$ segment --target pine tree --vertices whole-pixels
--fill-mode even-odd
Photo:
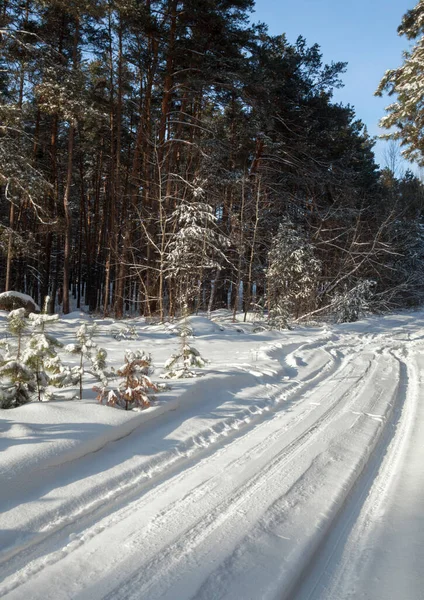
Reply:
[[[277,235],[273,239],[271,248],[268,254],[269,265],[266,273],[268,288],[269,319],[271,324],[278,327],[286,327],[290,318],[299,312],[301,303],[307,303],[312,300],[318,286],[318,279],[320,272],[320,264],[314,255],[314,248],[300,229],[295,227],[289,219],[285,219],[280,225]]]
[[[383,136],[387,139],[399,140],[403,148],[403,155],[408,159],[417,161],[420,165],[424,165],[424,135],[423,130],[424,112],[422,101],[424,90],[424,0],[419,0],[415,7],[407,12],[404,16],[398,30],[399,35],[403,35],[409,40],[416,40],[415,44],[412,49],[405,52],[403,64],[396,69],[387,70],[375,94],[381,97],[385,91],[391,96],[395,94],[396,100],[386,108],[387,115],[381,119],[380,124],[384,128],[393,130]]]
[[[28,325],[25,316],[25,308],[20,308],[10,311],[8,315],[8,324],[7,326],[8,330],[12,335],[17,337],[17,353],[16,357],[18,361],[21,355],[22,339],[23,332],[26,330]]]
[[[141,351],[133,352],[128,351],[125,355],[125,364],[117,371],[117,375],[122,378],[117,387],[109,390],[106,385],[93,388],[98,394],[97,398],[100,403],[110,406],[117,406],[129,410],[133,408],[145,409],[149,407],[154,397],[154,393],[160,391],[161,387],[152,382],[149,376],[149,372],[151,365],[151,356]]]
[[[58,375],[62,368],[61,361],[57,353],[57,349],[61,348],[63,344],[45,330],[47,324],[57,322],[59,318],[58,314],[52,315],[30,313],[29,318],[32,325],[32,331],[28,340],[22,353],[22,360],[29,369],[34,373],[36,382],[36,393],[38,401],[47,400],[52,398],[52,393],[48,391],[48,386],[53,383],[58,383],[58,379],[51,379],[51,375]]]
[[[5,348],[5,353],[0,356],[0,408],[9,408],[16,407],[31,401],[36,388],[36,381],[34,373],[25,363],[22,359],[22,335],[27,327],[24,307],[10,312],[8,316],[8,329],[11,334],[17,338],[16,349],[8,341],[2,344]]]
[[[175,281],[177,292],[177,300],[182,314],[186,315],[189,309],[189,299],[199,293],[199,284],[202,280],[203,274],[212,270],[221,269],[227,260],[224,250],[229,243],[227,238],[218,232],[216,225],[217,219],[211,206],[204,202],[194,201],[190,203],[183,202],[177,207],[170,219],[175,228],[168,245],[168,251],[165,261],[165,270],[168,279]],[[203,188],[199,187],[193,190],[194,197],[203,195]]]
[[[198,375],[197,371],[193,371],[193,367],[202,368],[206,365],[206,360],[202,357],[197,349],[192,345],[188,343],[188,338],[191,333],[191,330],[185,317],[179,329],[181,340],[179,352],[173,354],[165,363],[164,368],[168,371],[161,376],[165,379],[171,379],[192,378]]]
[[[79,356],[79,366],[78,370],[79,380],[79,399],[82,400],[83,388],[83,376],[86,371],[84,362],[88,361],[90,365],[87,371],[99,380],[103,387],[106,387],[108,382],[107,376],[105,371],[107,354],[106,350],[98,346],[93,339],[96,329],[95,325],[82,324],[78,329],[76,335],[78,342],[77,344],[68,344],[65,348],[66,351]],[[69,371],[67,380],[72,380],[73,373]]]

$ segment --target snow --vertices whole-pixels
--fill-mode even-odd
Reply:
[[[194,336],[187,339],[208,362],[195,379],[173,381],[145,411],[126,411],[100,405],[94,399],[94,377],[85,378],[83,401],[66,399],[71,392],[64,390],[60,400],[30,404],[0,412],[0,596],[11,600],[64,599],[157,600],[267,599],[320,600],[387,599],[418,600],[424,585],[424,520],[422,508],[424,499],[424,406],[422,402],[424,312],[403,312],[330,327],[302,327],[288,332],[259,331],[254,322],[232,324],[226,311],[215,311],[212,321],[201,315],[188,318]],[[158,383],[166,360],[181,347],[177,326],[148,324],[141,318],[118,323],[110,319],[96,321],[95,341],[108,352],[109,365],[119,367],[126,351],[142,350],[151,353],[155,370],[151,378]],[[47,327],[64,345],[73,343],[79,326],[89,321],[87,315],[75,313]],[[117,327],[134,327],[137,339],[116,339]],[[5,313],[0,313],[0,328],[5,326]],[[64,362],[78,359],[62,354]]]
[[[191,331],[193,336],[203,336],[211,334],[221,333],[223,331],[223,327],[207,318],[202,316],[189,316],[185,321],[186,327]],[[171,324],[169,329],[176,332],[181,328],[181,324]]]

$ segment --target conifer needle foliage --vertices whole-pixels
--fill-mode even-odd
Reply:
[[[346,64],[338,60],[325,64],[318,43],[308,44],[302,36],[291,44],[283,32],[272,36],[264,24],[251,24],[253,0],[194,1],[182,0],[120,1],[6,0],[0,12],[0,289],[31,295],[39,306],[51,294],[51,310],[66,313],[79,308],[118,318],[139,315],[162,320],[219,308],[250,313],[258,303],[271,312],[271,297],[283,299],[272,291],[272,255],[281,223],[292,222],[310,244],[321,269],[312,271],[313,285],[304,278],[305,289],[285,301],[285,322],[333,312],[335,300],[374,281],[372,306],[378,309],[417,304],[424,296],[424,253],[419,228],[423,221],[424,189],[418,178],[388,174],[374,162],[373,140],[351,106],[334,102],[333,91],[341,86]],[[400,68],[387,71],[378,91],[395,97],[382,124],[401,142],[406,156],[423,163],[423,28],[424,0],[420,0],[404,19],[399,32],[415,42]],[[297,269],[297,255],[287,254],[288,271]],[[410,246],[402,232],[415,230]]]
[[[95,387],[94,389],[98,394],[97,398],[100,403],[118,407],[128,410],[135,408],[140,409],[148,408],[154,398],[154,394],[158,392],[161,388],[151,380],[148,375],[151,365],[151,356],[141,351],[132,352],[128,351],[125,355],[125,362],[123,366],[117,370],[117,374],[121,379],[116,387],[109,389],[106,386],[102,387]]]

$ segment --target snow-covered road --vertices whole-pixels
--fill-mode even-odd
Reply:
[[[296,597],[300,600],[377,599],[413,599],[422,600],[424,596],[424,465],[424,406],[420,373],[424,373],[424,357],[421,349],[410,352],[403,350],[402,357],[404,361],[399,387],[403,392],[403,400],[395,409],[397,414],[391,430],[385,432],[380,443],[381,448],[369,462],[359,482],[335,523],[308,578],[302,582],[301,590]]]
[[[198,335],[195,345],[212,359],[205,376],[168,392],[168,400],[128,421],[124,413],[88,403],[76,419],[65,401],[40,406],[30,405],[6,413],[13,443],[5,445],[4,476],[0,490],[0,596],[12,600],[71,599],[150,600],[283,599],[302,600],[424,600],[424,410],[421,375],[424,371],[424,313],[407,313],[395,316],[375,318],[357,324],[284,333],[280,335],[208,331]],[[97,419],[110,412],[122,415],[112,430],[95,426],[93,408]],[[62,432],[65,422],[69,430],[84,429],[85,409],[92,419],[86,433],[72,442]],[[51,411],[39,424],[23,425],[46,407]],[[44,433],[30,448],[26,443],[37,430]],[[158,356],[172,343],[157,339]]]

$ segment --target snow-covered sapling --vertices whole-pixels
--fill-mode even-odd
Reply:
[[[8,316],[8,330],[12,335],[17,337],[17,346],[14,351],[8,342],[3,342],[4,354],[0,355],[0,408],[9,408],[16,407],[31,401],[34,392],[36,388],[36,383],[34,373],[21,359],[22,334],[27,326],[24,307],[10,312]]]
[[[7,318],[8,320],[7,329],[12,335],[17,337],[17,350],[16,359],[19,360],[21,352],[22,340],[22,336],[23,332],[27,329],[27,321],[25,317],[25,308],[19,308],[14,310],[10,311]]]
[[[228,247],[230,243],[227,237],[220,233],[218,229],[217,217],[211,205],[199,200],[203,195],[203,190],[197,186],[193,190],[194,201],[184,201],[180,203],[170,217],[169,222],[174,224],[174,230],[170,237],[164,259],[164,266],[167,280],[175,280],[176,288],[176,301],[183,315],[186,311],[192,298],[197,298],[196,305],[200,300],[200,290],[203,273],[213,271],[218,272],[228,261],[224,250]]]
[[[78,342],[77,344],[68,344],[64,349],[71,353],[79,356],[79,398],[82,399],[82,389],[83,375],[85,371],[85,361],[89,362],[91,366],[87,371],[96,377],[104,388],[108,385],[107,376],[105,372],[107,353],[105,349],[99,347],[93,339],[96,327],[93,325],[82,324],[78,329],[76,335]]]
[[[206,360],[202,358],[198,350],[188,343],[188,336],[192,333],[185,319],[180,329],[181,342],[179,351],[171,356],[165,363],[164,367],[168,371],[161,376],[166,379],[171,379],[192,378],[198,375],[195,371],[191,370],[196,367],[201,368],[206,365]]]
[[[151,400],[154,399],[154,393],[160,391],[161,387],[152,382],[148,375],[151,365],[151,356],[141,351],[133,352],[128,351],[125,355],[125,363],[116,373],[122,378],[117,387],[113,389],[108,390],[106,386],[92,388],[99,393],[97,397],[99,402],[111,406],[117,406],[129,410],[133,408],[139,408],[144,409],[150,406]]]
[[[31,401],[36,388],[36,384],[34,374],[22,361],[15,359],[0,356],[0,408],[6,409],[20,406]]]
[[[118,341],[127,340],[134,340],[138,339],[138,334],[134,325],[128,325],[126,326],[115,330],[113,334],[114,339]]]
[[[57,373],[53,374],[50,378],[50,383],[54,386],[60,388],[79,385],[80,381],[80,366],[72,366],[60,364],[60,369]],[[78,395],[73,396],[78,398]]]
[[[61,369],[61,362],[56,350],[64,346],[55,337],[45,331],[46,324],[58,321],[59,315],[37,314],[31,313],[28,317],[32,325],[32,332],[28,340],[22,353],[22,360],[29,369],[34,373],[36,381],[36,389],[37,397],[39,401],[50,398],[51,396],[47,389],[48,385],[54,382],[50,379],[50,374],[57,375]]]
[[[266,273],[267,285],[267,297],[269,308],[269,322],[272,327],[286,328],[293,313],[297,314],[302,303],[312,303],[318,285],[321,265],[314,253],[314,248],[308,239],[306,233],[294,225],[287,217],[281,222],[277,233],[273,238],[271,248],[268,254],[268,268]]]

